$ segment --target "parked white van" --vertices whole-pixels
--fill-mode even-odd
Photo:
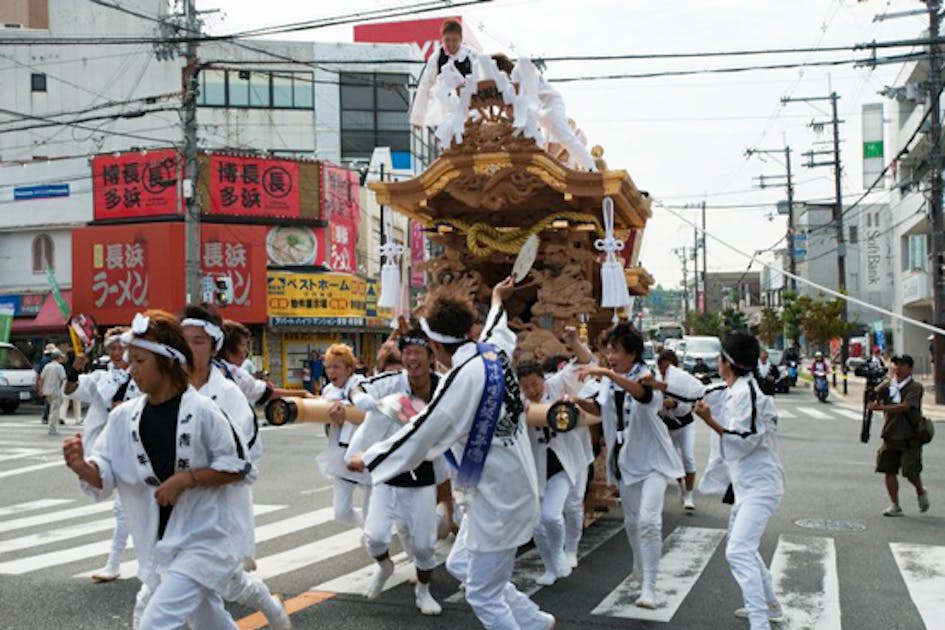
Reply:
[[[37,376],[26,356],[16,347],[8,343],[0,343],[0,409],[5,413],[13,413],[21,403],[31,399]]]

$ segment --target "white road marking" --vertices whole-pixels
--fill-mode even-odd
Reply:
[[[770,566],[775,591],[784,611],[786,620],[780,627],[787,629],[838,630],[842,627],[836,550],[833,538],[781,535]]]
[[[73,508],[0,522],[0,531],[7,533],[24,528],[41,527],[54,522],[87,516],[112,510],[113,501],[106,501]]]
[[[65,469],[65,463],[58,458],[57,461],[47,462],[4,471],[0,472],[0,478],[5,478],[54,467],[60,467]]]
[[[777,414],[779,419],[793,419],[797,417],[793,412],[787,410],[782,408],[777,408]]]
[[[725,529],[693,527],[678,527],[663,541],[663,550],[656,589],[657,609],[646,609],[637,607],[634,602],[639,593],[638,583],[629,576],[619,585],[593,610],[591,614],[665,622],[669,622],[702,573],[725,534]]]
[[[814,407],[797,407],[796,410],[802,414],[802,415],[814,420],[831,420],[832,418],[830,415]]]
[[[325,523],[333,519],[333,508],[325,508],[302,514],[262,526],[257,526],[255,532],[255,543],[260,543]],[[120,568],[120,573],[123,579],[133,578],[137,575],[138,567],[137,559],[121,563]],[[93,570],[80,573],[73,576],[79,578],[87,578],[97,571]],[[258,511],[254,505],[254,512],[257,516],[266,512]],[[278,506],[280,510],[286,506]]]
[[[38,500],[16,504],[0,508],[0,517],[4,517],[25,512],[38,510],[73,502],[75,500],[69,499],[40,499]],[[3,528],[5,532],[7,528]]]
[[[855,420],[862,420],[863,415],[861,411],[857,411],[850,409],[839,407],[832,407],[831,411],[843,417]]]
[[[939,546],[899,543],[890,543],[891,550],[905,582],[910,596],[927,628],[941,627],[942,620],[945,619],[945,565],[945,546]]]
[[[256,559],[257,569],[254,575],[264,580],[291,572],[358,549],[362,549],[362,530],[356,528],[303,545],[295,547],[287,551]]]
[[[52,449],[22,448],[15,449],[9,449],[16,452],[13,454],[5,454],[0,457],[0,462],[36,456],[62,452],[62,448]]]
[[[366,591],[375,571],[375,562],[365,567],[312,587],[308,590],[316,591],[354,594],[362,595]],[[415,568],[408,560],[405,552],[401,552],[391,557],[395,565],[395,571],[384,585],[384,591],[389,590],[409,580],[415,573]],[[438,540],[435,549],[437,564],[443,563],[448,555],[452,545],[451,539],[447,540]]]

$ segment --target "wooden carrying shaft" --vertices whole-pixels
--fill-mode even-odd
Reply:
[[[265,413],[268,423],[277,426],[296,422],[303,423],[330,423],[329,411],[336,401],[329,400],[322,398],[307,398],[287,397],[272,400],[265,406]],[[360,424],[365,416],[365,412],[351,405],[345,405],[345,420],[354,424]]]
[[[587,426],[602,422],[600,417],[590,415],[585,413],[572,403],[530,403],[526,411],[526,425],[534,427],[550,428],[558,432],[566,432],[576,427]],[[576,423],[573,423],[567,414],[576,412]]]

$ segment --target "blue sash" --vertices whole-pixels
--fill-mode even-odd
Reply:
[[[485,382],[483,391],[466,443],[461,464],[457,463],[452,451],[448,449],[445,454],[447,460],[457,472],[456,479],[457,485],[465,487],[475,487],[479,482],[500,414],[505,392],[505,382],[503,368],[500,362],[497,349],[492,345],[479,342],[476,347],[483,360],[485,371]]]

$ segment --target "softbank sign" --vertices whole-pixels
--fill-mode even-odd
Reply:
[[[458,16],[446,16],[434,18],[396,22],[377,23],[354,26],[354,41],[365,43],[405,43],[415,45],[427,59],[432,55],[440,38],[440,27],[445,19],[454,19],[463,24],[462,18]],[[479,51],[483,50],[471,29],[464,26],[464,42],[473,49]]]

